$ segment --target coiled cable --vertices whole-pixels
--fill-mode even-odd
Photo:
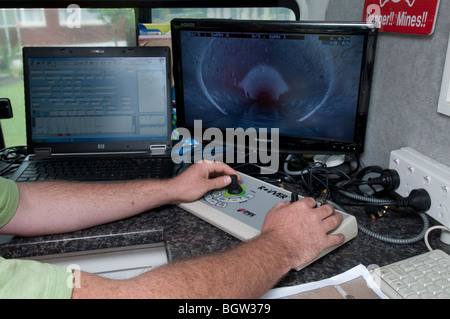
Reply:
[[[358,229],[362,232],[378,240],[390,243],[397,244],[409,244],[417,242],[423,239],[429,227],[429,221],[425,213],[419,211],[418,214],[421,218],[423,222],[423,227],[421,231],[418,235],[408,238],[403,239],[395,238],[390,237],[376,233],[370,230],[363,226],[358,223]],[[380,205],[392,205],[394,201],[384,201],[372,198],[366,198],[366,197],[351,193],[352,196],[355,195],[355,197],[362,197],[366,199],[366,201],[381,203]],[[325,204],[326,203],[331,205],[340,211],[345,212],[345,210],[334,202],[329,200],[325,200]],[[362,198],[354,198],[360,200]]]

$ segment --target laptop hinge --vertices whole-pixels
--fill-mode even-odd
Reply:
[[[51,156],[51,148],[35,148],[34,150],[34,154],[38,157],[43,158],[50,158]]]
[[[167,145],[151,145],[150,148],[150,154],[153,155],[166,155]]]

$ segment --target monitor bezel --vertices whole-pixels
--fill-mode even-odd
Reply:
[[[353,35],[364,35],[364,43],[359,90],[353,141],[344,141],[306,137],[279,135],[279,148],[281,153],[324,154],[360,154],[364,152],[371,89],[375,57],[376,42],[378,30],[374,25],[369,23],[355,22],[275,21],[262,20],[258,21],[253,20],[209,19],[174,19],[171,23],[173,63],[173,72],[175,83],[175,90],[177,117],[177,126],[185,128],[194,133],[194,126],[188,125],[185,120],[185,111],[183,95],[183,84],[181,80],[183,75],[182,61],[180,45],[181,37],[181,31],[189,30],[210,31],[250,32],[257,33],[271,32],[294,33],[311,33]],[[203,132],[209,127],[202,127]],[[270,134],[268,140],[270,141]]]

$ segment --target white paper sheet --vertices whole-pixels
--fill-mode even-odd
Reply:
[[[281,298],[292,299],[381,299],[388,299],[388,297],[383,293],[370,274],[366,267],[361,264],[345,272],[330,278],[324,280],[288,287],[276,288],[272,289],[263,296],[262,299],[277,299]]]

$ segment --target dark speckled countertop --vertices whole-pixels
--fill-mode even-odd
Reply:
[[[176,206],[164,206],[127,219],[80,231],[58,235],[27,238],[15,238],[10,242],[0,246],[0,256],[7,258],[15,258],[117,247],[157,243],[165,242],[169,261],[175,261],[229,248],[238,245],[240,241],[191,214]],[[384,265],[428,251],[423,241],[406,245],[396,245],[382,242],[359,232],[358,236],[300,271],[290,271],[277,286],[287,286],[324,279],[343,272],[359,264],[367,266],[375,264]],[[420,232],[422,225],[421,219],[415,214],[405,212],[399,213],[393,212],[373,222],[367,216],[363,209],[354,206],[348,208],[347,212],[353,214],[357,218],[358,222],[379,233],[400,237],[409,237]],[[430,233],[430,242],[433,247],[442,249],[449,252],[449,246],[440,243],[438,231]]]

